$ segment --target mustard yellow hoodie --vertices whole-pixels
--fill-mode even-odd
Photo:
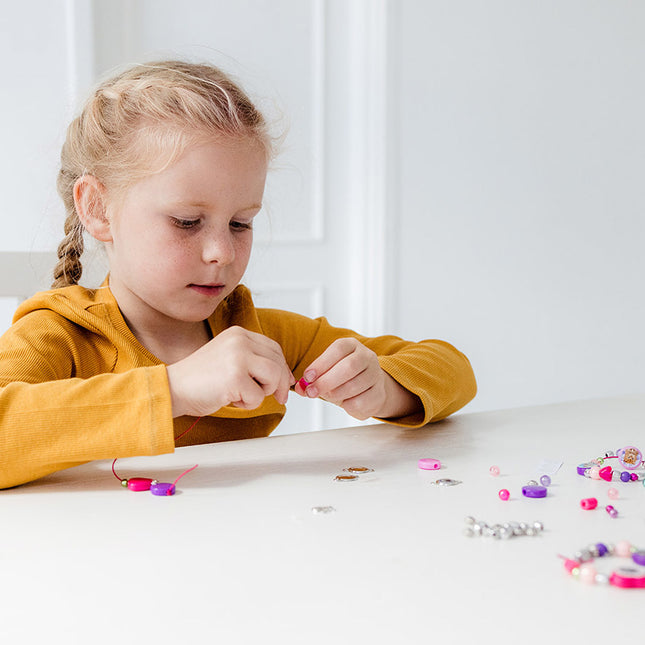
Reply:
[[[172,418],[166,366],[138,342],[128,327],[108,286],[90,290],[78,285],[39,293],[19,305],[12,326],[0,339],[0,488],[18,485],[56,471],[93,460],[173,452],[175,440],[195,419],[190,417]],[[296,379],[300,378],[305,368],[336,338],[354,336],[377,353],[382,368],[423,402],[424,413],[416,416],[387,421],[412,428],[443,418],[470,402],[477,389],[469,360],[448,343],[432,340],[412,343],[393,336],[366,338],[346,329],[332,327],[325,318],[312,319],[284,311],[255,308],[248,288],[240,285],[218,308],[208,320],[213,336],[234,324],[268,336],[280,344]],[[268,436],[284,416],[286,408],[270,396],[256,410],[244,410],[228,406],[205,418],[177,442],[177,446]]]

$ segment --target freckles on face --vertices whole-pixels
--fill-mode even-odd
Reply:
[[[110,268],[114,281],[158,309],[163,298],[195,298],[195,292],[185,293],[191,285],[223,285],[222,293],[228,294],[236,287],[245,271],[251,252],[253,219],[261,208],[267,169],[266,154],[257,144],[245,141],[213,141],[188,149],[177,161],[163,171],[142,179],[131,187],[110,214],[112,239],[107,246]]]

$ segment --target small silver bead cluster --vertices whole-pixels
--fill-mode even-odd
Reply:
[[[501,524],[494,524],[489,526],[486,522],[478,520],[471,516],[466,516],[465,521],[466,525],[463,532],[466,537],[490,537],[496,539],[507,539],[520,536],[537,536],[543,531],[544,527],[542,522],[537,521],[529,523],[512,521]]]

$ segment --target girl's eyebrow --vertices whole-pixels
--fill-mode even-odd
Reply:
[[[198,201],[178,201],[176,202],[172,202],[167,205],[171,208],[175,208],[188,207],[203,210],[208,210],[212,205],[206,202]],[[237,213],[238,212],[242,212],[250,210],[261,210],[262,206],[262,203],[255,204],[238,209]]]

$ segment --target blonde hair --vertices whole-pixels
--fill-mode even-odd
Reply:
[[[118,194],[139,179],[159,171],[171,163],[192,143],[205,138],[233,137],[250,139],[261,145],[269,160],[273,155],[273,141],[264,117],[241,88],[225,73],[213,65],[176,61],[162,61],[137,65],[99,85],[91,95],[80,114],[68,127],[66,139],[61,152],[61,166],[56,185],[66,208],[65,236],[59,246],[52,289],[79,283],[82,272],[81,258],[84,249],[83,230],[74,202],[74,185],[82,175],[93,175],[113,194]]]

